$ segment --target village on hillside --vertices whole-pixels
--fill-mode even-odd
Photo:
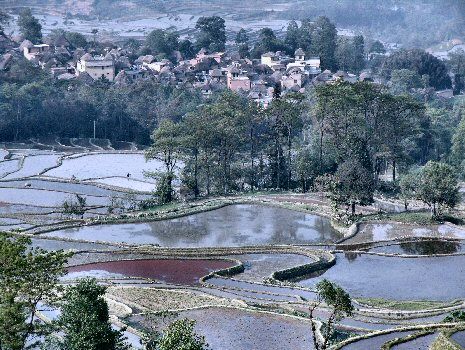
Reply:
[[[193,58],[185,59],[179,51],[172,52],[175,60],[164,58],[158,61],[156,56],[150,54],[134,57],[134,53],[127,49],[116,46],[105,47],[105,54],[99,54],[91,49],[73,48],[63,33],[44,37],[44,43],[34,44],[27,39],[21,41],[21,37],[15,37],[16,43],[4,34],[0,36],[0,45],[5,52],[0,59],[0,70],[6,69],[11,62],[20,55],[45,71],[58,80],[77,80],[91,85],[95,80],[104,79],[117,84],[130,84],[137,81],[150,79],[162,83],[169,83],[184,87],[189,86],[200,90],[203,96],[210,97],[213,93],[228,89],[245,95],[265,108],[277,93],[296,92],[304,93],[309,87],[343,81],[353,83],[357,81],[371,81],[383,83],[385,79],[372,73],[370,69],[363,70],[359,73],[341,70],[332,71],[328,69],[322,70],[319,56],[307,56],[303,48],[298,48],[292,56],[283,51],[272,51],[263,53],[259,59],[243,58],[236,52],[211,52],[203,47]],[[391,54],[384,50],[367,54],[366,60],[378,60]],[[453,89],[446,89],[437,92],[437,96],[449,98],[453,95]]]

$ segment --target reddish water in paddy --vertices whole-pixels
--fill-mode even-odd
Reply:
[[[129,260],[102,262],[69,267],[68,272],[70,273],[92,271],[105,271],[111,273],[120,274],[129,277],[148,278],[176,284],[186,284],[190,285],[198,283],[200,278],[214,271],[234,266],[234,262],[223,260],[191,259],[146,259],[142,260]]]

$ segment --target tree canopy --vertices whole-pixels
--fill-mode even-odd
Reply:
[[[18,18],[18,24],[20,32],[24,39],[30,40],[32,43],[37,44],[42,41],[42,27],[37,18],[33,16],[30,7],[22,9]]]
[[[328,349],[332,337],[335,331],[335,323],[345,317],[352,315],[354,308],[349,294],[336,284],[330,281],[324,279],[316,284],[317,301],[309,308],[312,327],[313,342],[316,350],[323,350]],[[320,331],[322,339],[318,340],[316,323],[314,319],[314,312],[321,304],[325,304],[331,310],[327,321],[322,324]]]
[[[61,309],[61,314],[57,323],[64,334],[63,337],[62,348],[68,350],[80,350],[84,349],[93,350],[128,350],[131,348],[126,343],[122,332],[118,330],[114,330],[109,320],[108,306],[103,297],[106,289],[105,287],[97,284],[95,280],[91,279],[85,279],[79,281],[76,285],[68,288]]]
[[[48,328],[38,321],[36,314],[40,302],[56,302],[60,294],[59,280],[66,272],[65,265],[70,254],[59,251],[47,252],[42,249],[30,247],[31,242],[28,238],[16,237],[0,234],[0,325],[0,350],[23,350],[27,341],[41,335],[47,334]]]
[[[430,54],[422,50],[418,49],[407,50],[403,49],[395,52],[386,59],[383,66],[383,71],[386,76],[390,77],[393,70],[407,69],[415,72],[420,76],[426,75],[429,76],[429,84],[436,89],[444,89],[453,87],[450,79],[446,65],[437,58]]]
[[[225,49],[226,38],[225,23],[224,19],[215,15],[210,17],[203,17],[199,18],[197,22],[195,27],[198,31],[197,42],[196,44],[198,49],[204,48],[211,51],[218,51],[223,52]]]

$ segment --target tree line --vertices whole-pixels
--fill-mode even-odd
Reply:
[[[150,132],[160,120],[166,117],[176,120],[187,112],[201,103],[200,93],[191,88],[179,88],[171,84],[161,84],[151,80],[141,81],[125,86],[112,84],[107,81],[96,81],[93,85],[88,85],[78,79],[71,81],[60,81],[48,76],[44,71],[22,58],[14,62],[8,70],[0,72],[0,140],[5,141],[16,141],[42,137],[93,137],[93,122],[96,121],[96,138],[109,138],[114,141],[135,141],[142,144],[148,144]]]
[[[181,194],[193,196],[276,189],[306,191],[318,189],[331,192],[331,198],[338,206],[354,213],[356,204],[366,205],[373,201],[373,193],[387,184],[381,180],[381,175],[389,173],[394,185],[398,183],[399,173],[406,174],[412,167],[424,165],[429,161],[441,161],[450,163],[454,173],[461,169],[463,156],[459,151],[465,143],[459,131],[452,138],[453,126],[447,134],[442,125],[437,125],[422,102],[409,95],[393,95],[387,88],[368,82],[349,83],[340,82],[317,87],[306,95],[295,93],[278,96],[267,109],[263,109],[237,94],[226,92],[176,121],[168,119],[162,120],[152,135],[152,145],[146,153],[147,158],[161,158],[165,165],[164,171],[159,175],[158,197],[163,204],[174,199],[173,181],[177,176],[181,183]],[[437,154],[440,147],[445,147],[444,153]],[[177,170],[182,165],[182,173]],[[455,161],[452,154],[457,154]]]

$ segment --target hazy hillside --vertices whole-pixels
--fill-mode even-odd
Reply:
[[[407,46],[427,47],[451,39],[465,39],[465,0],[385,0],[381,1],[363,0],[292,0],[288,2],[268,0],[92,0],[0,0],[0,5],[12,9],[22,6],[30,6],[41,12],[46,11],[57,14],[69,14],[90,19],[102,18],[109,19],[119,18],[123,19],[142,18],[164,15],[187,15],[191,16],[212,15],[219,15],[231,20],[248,21],[253,22],[260,21],[265,27],[267,21],[312,18],[325,14],[341,28],[348,28],[358,31],[363,31],[366,35],[392,42],[398,42]]]

